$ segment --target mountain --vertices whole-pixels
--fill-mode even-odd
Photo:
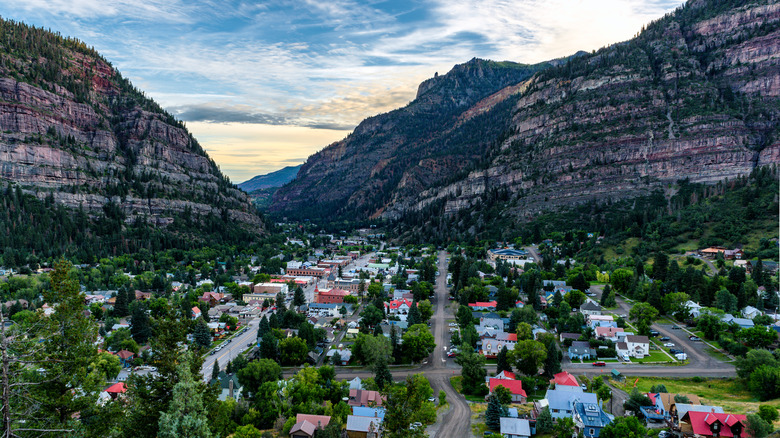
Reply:
[[[149,231],[170,230],[182,241],[204,241],[210,230],[231,230],[237,226],[253,234],[263,229],[263,222],[247,195],[233,185],[183,125],[135,87],[94,50],[77,40],[11,21],[0,20],[0,188],[13,192],[13,203],[7,198],[2,206],[0,224],[14,229],[19,226],[18,207],[30,207],[30,216],[51,220],[53,216],[24,196],[33,195],[51,209],[65,208],[71,215],[57,213],[57,220],[83,215],[78,224],[88,229],[64,231],[64,242],[111,235],[120,240],[123,230],[132,226],[137,231],[146,226]],[[110,218],[113,226],[104,230],[98,222]]]
[[[512,223],[527,220],[543,212],[595,201],[606,202],[628,199],[662,190],[672,196],[678,180],[708,184],[749,174],[757,167],[780,164],[780,56],[780,3],[769,1],[721,0],[691,0],[674,12],[648,25],[634,39],[562,61],[531,66],[473,60],[420,85],[417,98],[406,107],[364,120],[351,135],[310,157],[292,182],[276,191],[270,209],[274,214],[291,217],[368,219],[366,218],[438,220],[438,228],[470,229],[498,219],[472,207],[488,201],[499,206],[491,212]],[[456,221],[446,218],[460,211],[472,211]]]
[[[256,176],[245,182],[238,184],[238,188],[248,193],[256,191],[256,190],[280,187],[286,184],[294,179],[301,167],[301,165],[296,166],[289,166],[279,170],[266,174]]]

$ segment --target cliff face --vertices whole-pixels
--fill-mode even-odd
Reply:
[[[398,135],[393,142],[373,143],[377,137],[398,132],[390,112],[381,123],[366,121],[352,136],[311,157],[303,169],[322,169],[319,173],[301,171],[296,180],[278,192],[273,209],[286,214],[299,197],[315,198],[323,194],[332,202],[322,210],[329,214],[357,214],[395,219],[440,201],[446,214],[473,205],[493,189],[508,192],[504,213],[522,220],[542,210],[594,200],[622,199],[641,195],[688,177],[693,182],[712,182],[750,173],[756,166],[780,163],[780,5],[774,2],[692,0],[672,14],[654,22],[635,39],[544,69],[529,79],[521,78],[456,108],[457,116],[433,127],[421,137],[438,137],[447,148],[429,149],[407,161],[407,167],[394,169],[398,176],[381,184],[382,164],[420,149]],[[449,93],[427,82],[420,85],[421,95],[409,107],[427,95],[438,95],[428,102],[449,102]],[[353,189],[328,191],[341,177],[354,180]],[[382,195],[379,205],[364,201],[360,191]],[[470,151],[474,154],[449,155],[448,150]]]
[[[97,214],[109,201],[119,206],[129,222],[142,217],[158,225],[170,224],[173,215],[185,212],[192,217],[213,215],[242,223],[258,231],[262,223],[246,195],[232,185],[181,124],[137,90],[100,56],[77,41],[65,39],[45,31],[6,21],[0,21],[0,181],[14,183],[41,198],[48,197],[60,204]]]

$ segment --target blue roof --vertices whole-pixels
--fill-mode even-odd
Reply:
[[[574,409],[579,416],[582,422],[585,427],[602,428],[609,424],[611,422],[610,418],[606,415],[597,403],[575,403]]]
[[[572,406],[571,404],[577,401],[584,403],[588,403],[597,404],[598,402],[596,393],[584,393],[572,391],[560,390],[548,390],[545,397],[548,400],[550,409],[567,410],[572,410]]]
[[[380,407],[376,408],[370,407],[362,407],[355,406],[353,409],[353,415],[364,417],[376,417],[380,419],[384,419],[385,413],[385,409]]]

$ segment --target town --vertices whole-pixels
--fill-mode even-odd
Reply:
[[[376,230],[362,229],[349,236],[297,231],[264,255],[243,254],[223,259],[176,252],[140,260],[125,256],[77,266],[26,266],[18,271],[2,268],[4,340],[11,343],[13,330],[30,330],[43,319],[56,317],[62,304],[50,303],[41,289],[65,275],[77,283],[84,315],[98,327],[90,346],[97,350],[88,367],[98,370],[106,384],[95,390],[95,405],[107,409],[126,409],[145,397],[138,389],[180,371],[157,352],[167,341],[198,370],[189,379],[202,379],[214,393],[197,395],[201,408],[213,396],[207,418],[220,422],[221,436],[380,437],[387,430],[407,429],[414,436],[550,436],[619,437],[629,430],[661,437],[756,436],[774,429],[780,386],[776,384],[780,363],[774,353],[779,333],[777,263],[756,258],[738,249],[711,247],[683,254],[655,253],[651,259],[621,258],[600,266],[580,263],[566,255],[570,235],[526,245],[503,242],[474,246],[390,246]],[[161,328],[179,319],[183,338],[166,340]],[[90,408],[73,409],[74,418],[88,419]],[[580,237],[598,245],[599,237],[584,232]]]

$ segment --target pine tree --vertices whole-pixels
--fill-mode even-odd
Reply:
[[[144,305],[135,305],[131,318],[131,335],[136,342],[141,345],[145,344],[152,335],[152,330],[149,316]]]
[[[218,360],[215,360],[212,371],[212,374],[211,377],[213,381],[219,377],[220,367]]]
[[[383,331],[380,324],[376,324],[374,328],[373,336],[383,336]]]
[[[259,324],[257,336],[261,340],[265,334],[269,332],[270,332],[271,328],[269,324],[269,322],[266,316],[264,315],[261,320]]]
[[[229,375],[233,373],[233,369],[232,362],[230,361],[228,361],[226,368],[226,374],[228,374]]]
[[[417,307],[417,302],[413,301],[408,313],[407,317],[407,321],[409,328],[413,325],[421,323],[421,317],[419,311]]]
[[[159,421],[159,438],[212,438],[207,416],[207,410],[203,398],[203,392],[200,388],[201,384],[194,379],[190,371],[191,356],[187,354],[177,370],[179,380],[173,388],[172,398],[167,411],[161,414]]]
[[[552,430],[554,426],[552,417],[550,412],[549,407],[545,407],[542,411],[537,418],[536,423],[536,434],[543,434],[548,432]]]
[[[601,307],[606,307],[606,303],[611,292],[611,287],[608,283],[604,288],[602,294],[600,302]]]
[[[560,360],[559,351],[554,341],[548,344],[547,357],[545,361],[544,368],[545,375],[549,378],[551,378],[562,370]]]
[[[386,385],[389,385],[393,383],[393,378],[389,370],[387,365],[384,360],[380,360],[376,367],[375,382],[381,391],[384,389]]]
[[[129,311],[128,306],[127,294],[122,287],[117,293],[115,304],[113,310],[113,316],[118,317],[123,317],[128,315]]]
[[[497,367],[496,372],[497,374],[504,371],[512,372],[512,368],[509,362],[508,357],[508,350],[506,346],[503,346],[499,352],[497,356]]]
[[[390,336],[390,341],[392,350],[392,354],[393,362],[397,363],[400,357],[401,349],[398,345],[398,334],[395,325],[391,325],[390,328],[391,329]]]
[[[306,298],[303,290],[301,287],[297,287],[294,294],[293,303],[296,307],[306,304]]]
[[[201,318],[199,318],[196,323],[193,335],[196,344],[204,348],[208,348],[211,346],[212,338],[210,331],[206,322]]]
[[[501,415],[503,411],[502,406],[498,398],[495,394],[491,394],[488,399],[488,404],[487,409],[485,415],[485,423],[487,427],[491,429],[496,430],[500,429],[500,421]]]

